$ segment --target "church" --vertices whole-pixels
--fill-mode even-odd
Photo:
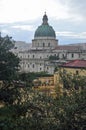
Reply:
[[[42,23],[36,30],[34,34],[34,37],[32,41],[32,47],[25,50],[19,51],[15,50],[14,53],[21,59],[20,64],[20,72],[26,72],[24,73],[33,72],[46,72],[50,74],[53,74],[56,67],[60,64],[62,64],[69,61],[77,59],[85,59],[86,61],[86,50],[81,44],[79,45],[58,45],[58,39],[56,39],[56,35],[55,31],[52,26],[50,26],[48,22],[48,18],[46,14],[47,13],[45,13],[42,19]]]

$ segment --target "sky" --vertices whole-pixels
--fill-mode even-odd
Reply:
[[[24,41],[28,43],[31,43],[34,38],[34,35],[36,28],[42,24],[42,19],[45,11],[48,17],[48,24],[52,26],[56,33],[56,37],[59,41],[59,44],[82,43],[86,43],[86,0],[0,0],[0,31],[2,35],[3,36],[7,35],[12,36],[13,39],[17,41]]]

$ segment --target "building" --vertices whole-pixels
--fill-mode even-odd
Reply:
[[[15,49],[14,53],[21,59],[20,66],[20,72],[27,72],[25,73],[32,72],[44,72],[42,71],[49,73],[49,74],[53,74],[56,66],[65,62],[67,62],[71,60],[80,59],[86,59],[86,49],[85,49],[81,46],[76,45],[74,46],[69,45],[65,46],[58,45],[58,39],[56,39],[56,35],[54,30],[52,26],[50,26],[48,22],[48,18],[46,14],[44,14],[42,21],[42,23],[36,30],[34,34],[34,39],[32,41],[32,46],[26,48],[29,48],[27,49],[19,50]],[[50,56],[52,56],[56,59],[50,59]]]
[[[84,82],[86,85],[85,81],[86,75],[86,60],[74,60],[72,61],[71,61],[60,66],[58,71],[54,74],[54,84],[56,84],[57,86],[57,83],[60,87],[64,87],[64,84],[68,89],[69,85],[71,85],[71,81],[73,84],[72,85],[74,85],[75,87],[76,83],[79,83],[77,86],[79,87],[80,83],[80,82],[78,82],[80,79],[81,83],[82,86]],[[66,81],[67,79],[67,83]]]

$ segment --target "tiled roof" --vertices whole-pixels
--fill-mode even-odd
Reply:
[[[86,68],[86,60],[76,60],[66,63],[63,65],[61,66],[63,67],[76,68]]]
[[[57,50],[77,50],[81,49],[81,46],[71,46],[62,45],[58,46],[54,49]]]

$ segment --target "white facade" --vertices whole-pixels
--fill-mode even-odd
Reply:
[[[49,59],[48,61],[49,57],[52,53],[45,50],[39,50],[41,51],[37,50],[30,50],[28,51],[20,52],[19,51],[18,56],[21,60],[20,65],[21,66],[20,71],[23,72],[43,72],[43,71],[53,74],[54,70],[54,66],[53,68],[49,61]]]
[[[86,52],[71,52],[60,50],[59,51],[53,50],[49,49],[51,50],[36,50],[22,51],[18,53],[18,57],[21,59],[20,66],[21,66],[20,68],[20,72],[27,72],[25,73],[32,72],[42,72],[44,71],[49,73],[52,74],[54,73],[54,70],[56,66],[59,63],[63,61],[68,61],[78,59],[85,59],[86,61]],[[50,61],[49,58],[51,55],[54,56],[58,56],[59,60],[54,61],[54,64],[51,59]]]

